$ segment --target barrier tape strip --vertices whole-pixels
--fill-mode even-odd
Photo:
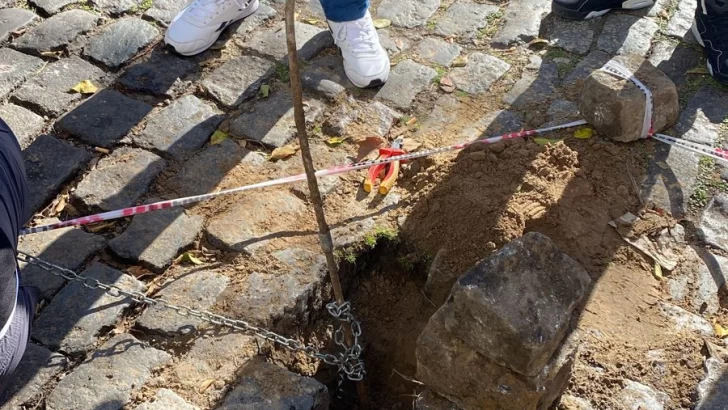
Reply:
[[[306,177],[305,173],[212,193],[187,197],[120,209],[41,226],[28,228],[21,231],[20,235],[25,235],[49,231],[68,227],[79,226],[128,217],[165,209],[201,202],[223,196],[240,193],[245,191],[304,181]],[[452,145],[428,150],[420,151],[383,159],[378,159],[337,166],[315,172],[317,178],[365,169],[375,165],[410,160],[463,149],[469,146],[477,144],[494,144],[502,141],[526,137],[587,124],[586,120],[579,120],[568,123],[539,129],[527,130]]]

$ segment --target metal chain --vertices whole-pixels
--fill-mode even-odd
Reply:
[[[18,250],[18,260],[28,263],[69,281],[81,283],[85,287],[91,289],[100,289],[112,297],[126,297],[135,302],[149,305],[154,308],[171,310],[184,317],[192,317],[219,326],[224,326],[254,335],[296,352],[301,352],[312,358],[319,360],[329,365],[337,367],[341,376],[353,381],[358,381],[363,379],[365,372],[363,363],[360,358],[362,348],[360,343],[361,327],[352,314],[349,302],[345,302],[340,306],[333,302],[327,305],[328,312],[339,321],[349,323],[356,342],[349,349],[343,341],[343,323],[339,326],[334,335],[335,343],[345,351],[336,355],[322,353],[314,346],[308,345],[251,324],[243,320],[229,318],[210,312],[174,304],[166,300],[150,298],[141,292],[126,290],[116,285],[105,284],[94,278],[80,276],[76,272],[56,265]]]

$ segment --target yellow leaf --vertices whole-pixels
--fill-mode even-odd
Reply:
[[[334,137],[330,137],[326,142],[328,145],[333,146],[337,146],[341,144],[347,140],[349,138]]]
[[[402,144],[402,149],[407,152],[412,152],[420,148],[422,144],[419,142],[411,138],[404,138]]]
[[[717,322],[714,318],[713,322],[714,330],[716,334],[717,337],[722,338],[728,336],[728,329],[724,327],[717,323]]]
[[[584,127],[586,128],[581,128],[574,131],[574,137],[578,139],[587,139],[592,137],[593,135],[593,130],[590,128]]]
[[[303,22],[311,25],[315,25],[319,23],[320,21],[316,19],[312,18],[307,18],[302,20]]]
[[[391,25],[391,21],[387,19],[374,19],[373,22],[374,27],[378,29],[381,29],[389,27]]]
[[[541,137],[536,137],[532,139],[534,140],[533,141],[539,145],[548,145],[555,144],[559,142],[563,141],[563,139],[552,139]]]
[[[210,141],[211,145],[216,145],[221,143],[229,137],[229,134],[225,132],[220,130],[216,130],[211,137]]]
[[[417,118],[415,117],[411,117],[406,123],[407,126],[411,126],[415,124],[417,122]]]
[[[84,80],[72,88],[72,91],[82,94],[93,94],[97,92],[98,88],[89,80]]]
[[[270,86],[266,84],[265,84],[261,86],[260,90],[260,94],[265,98],[266,98],[269,96],[270,90]]]
[[[215,381],[215,379],[208,379],[204,381],[203,381],[200,386],[198,392],[201,394],[205,392]]]
[[[660,264],[656,262],[655,261],[654,270],[654,275],[658,280],[662,280],[663,276],[662,268]]]
[[[467,58],[468,57],[462,56],[455,59],[452,64],[452,67],[458,68],[459,67],[464,67],[466,66],[468,61]]]
[[[61,59],[63,52],[61,51],[47,51],[43,52],[40,52],[41,56],[46,57],[58,59]]]
[[[530,47],[537,44],[549,44],[549,41],[545,39],[540,38],[536,38],[532,40],[527,44],[527,47]]]
[[[195,265],[200,265],[204,263],[201,261],[190,252],[186,252],[183,256],[182,261],[186,261],[191,263]]]
[[[284,159],[295,155],[298,149],[290,145],[277,148],[270,154],[269,160],[275,160]]]

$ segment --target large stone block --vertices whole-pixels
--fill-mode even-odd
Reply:
[[[646,102],[645,94],[633,83],[598,69],[592,73],[586,81],[581,94],[579,108],[586,120],[602,134],[616,141],[629,142],[641,138]],[[635,77],[648,87],[652,94],[653,106],[653,127],[656,133],[671,126],[677,121],[679,110],[678,96],[676,86],[664,73],[639,56],[629,55],[615,57],[615,61],[619,62],[634,73]]]

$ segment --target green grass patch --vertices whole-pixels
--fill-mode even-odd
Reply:
[[[728,184],[720,178],[719,171],[715,160],[708,157],[702,157],[699,162],[699,170],[697,180],[697,186],[694,192],[689,199],[689,206],[692,211],[698,212],[704,208],[712,196],[719,192],[728,193]]]

